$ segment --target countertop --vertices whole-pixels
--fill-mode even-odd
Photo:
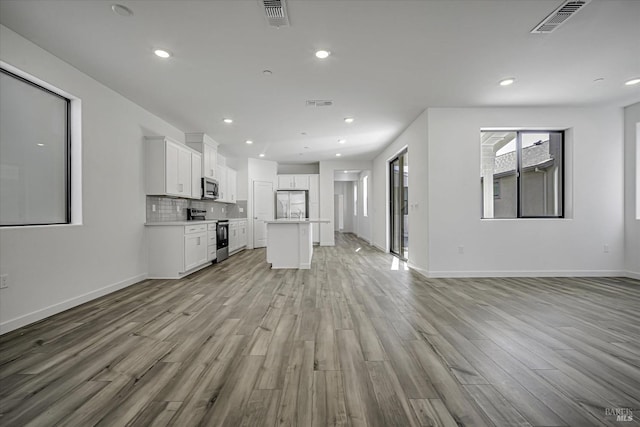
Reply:
[[[216,223],[220,220],[228,220],[229,222],[236,221],[246,221],[248,218],[231,218],[227,219],[223,219],[203,220],[195,220],[187,221],[189,220],[179,221],[175,221],[153,222],[149,222],[145,223],[145,226],[185,226],[203,224],[207,224]]]
[[[308,219],[280,219],[268,221],[265,221],[265,223],[270,224],[293,224],[316,223],[329,223],[330,221],[329,219],[315,218],[312,218]]]

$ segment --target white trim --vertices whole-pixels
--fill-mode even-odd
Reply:
[[[429,273],[427,269],[424,269],[415,265],[410,262],[407,262],[408,267],[413,270],[420,274],[426,278],[430,278]]]
[[[389,253],[389,251],[384,249],[384,248],[376,243],[370,243],[370,245],[374,246],[376,248],[385,253]]]
[[[427,273],[427,278],[462,278],[485,277],[627,277],[629,272],[618,270],[561,270],[519,271],[515,270],[513,271],[432,271]]]
[[[70,299],[57,303],[36,311],[23,315],[0,324],[0,335],[46,318],[69,309],[80,305],[129,286],[147,279],[147,274],[145,273],[130,278],[104,287]]]
[[[634,279],[639,280],[640,280],[640,272],[626,271],[625,271],[623,275],[623,276]]]

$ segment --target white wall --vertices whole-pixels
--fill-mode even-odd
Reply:
[[[625,268],[628,275],[640,279],[640,167],[640,102],[625,108],[624,126],[625,152],[624,156],[625,160]]]
[[[147,271],[147,257],[144,233],[145,205],[143,141],[144,135],[166,135],[178,141],[184,141],[184,133],[23,38],[5,27],[0,26],[0,59],[77,97],[82,99],[83,225],[68,226],[28,227],[0,230],[0,273],[9,275],[9,288],[0,290],[0,332],[8,331],[144,279]]]
[[[429,254],[429,275],[436,276],[564,275],[622,275],[624,258],[623,167],[623,111],[618,108],[585,109],[575,108],[439,108],[428,110]],[[572,128],[567,142],[569,150],[566,160],[569,164],[567,180],[572,182],[572,216],[568,219],[480,220],[480,129],[490,127],[545,128],[549,129]],[[410,160],[410,174],[417,169],[413,156]],[[464,254],[458,254],[458,246],[464,246]],[[610,247],[609,253],[604,253],[604,244]]]
[[[319,163],[309,163],[307,164],[278,164],[278,174],[319,174]]]
[[[319,173],[320,199],[320,218],[330,220],[330,224],[320,224],[320,245],[325,246],[331,246],[335,245],[333,232],[334,228],[334,197],[333,193],[334,189],[334,171],[355,170],[370,170],[372,163],[368,160],[350,160],[346,159],[337,161],[321,161]],[[372,182],[370,182],[369,190],[371,196],[373,187]],[[359,204],[361,199],[359,196]]]
[[[253,230],[253,183],[255,181],[267,181],[272,182],[274,191],[277,187],[277,174],[278,166],[276,162],[251,158],[249,158],[247,162],[247,197],[248,239],[247,249],[254,249],[254,244],[253,239],[254,235]]]
[[[372,241],[375,246],[384,251],[389,251],[389,161],[396,157],[403,149],[407,148],[409,167],[408,201],[409,205],[409,255],[408,262],[411,267],[426,273],[428,266],[428,223],[427,218],[429,189],[427,132],[428,112],[424,111],[416,118],[399,137],[383,150],[373,161],[373,182],[376,190],[370,203],[374,208]]]
[[[372,174],[370,170],[365,170],[360,173],[358,184],[358,202],[359,206],[357,224],[358,225],[357,232],[358,237],[370,243],[371,243],[373,216],[378,214],[374,207],[372,196],[375,192],[372,189],[374,184]],[[367,191],[368,195],[367,200],[365,200],[364,193],[364,187],[363,182],[365,177],[367,177]],[[367,203],[367,216],[364,216],[364,204]],[[383,188],[376,187],[379,191],[383,191]]]

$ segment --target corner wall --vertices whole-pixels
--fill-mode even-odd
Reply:
[[[622,275],[624,270],[624,232],[623,113],[621,108],[439,108],[428,110],[429,182],[429,275],[434,277],[477,276]],[[481,220],[480,167],[480,128],[572,129],[568,136],[567,181],[572,182],[570,219]],[[410,162],[411,170],[416,170],[415,162]],[[605,254],[604,245],[608,245],[610,251]]]
[[[414,120],[400,136],[380,153],[373,161],[373,186],[377,189],[373,194],[372,206],[376,206],[373,221],[373,233],[372,240],[374,245],[385,252],[389,252],[389,199],[389,161],[396,157],[403,149],[407,148],[409,163],[409,185],[408,192],[409,214],[409,257],[408,262],[411,267],[426,274],[428,267],[428,208],[429,182],[427,133],[428,119],[428,111],[424,111]]]
[[[5,27],[0,25],[0,59],[5,62],[82,99],[82,181],[83,189],[82,212],[83,221],[82,225],[4,228],[0,229],[0,271],[9,276],[9,288],[0,290],[0,334],[9,331],[145,279],[147,272],[147,251],[144,229],[146,211],[144,173],[144,136],[165,135],[179,141],[184,141],[184,133]]]
[[[625,269],[628,275],[640,280],[640,202],[639,198],[640,194],[639,182],[640,178],[638,168],[640,168],[640,128],[640,102],[625,108],[624,115],[624,132],[625,150],[624,154],[625,164],[624,164],[625,176]]]

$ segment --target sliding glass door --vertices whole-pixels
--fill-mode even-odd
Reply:
[[[390,189],[390,252],[405,260],[408,259],[408,251],[409,247],[408,234],[408,178],[409,168],[407,151],[405,150],[389,163]]]

